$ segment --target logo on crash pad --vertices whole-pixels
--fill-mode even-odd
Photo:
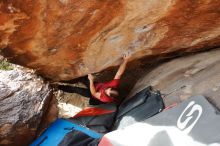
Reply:
[[[203,110],[201,106],[202,105],[195,104],[195,101],[191,101],[184,110],[181,114],[179,118],[178,119],[177,123],[177,127],[187,134],[190,133],[193,128],[201,116]]]

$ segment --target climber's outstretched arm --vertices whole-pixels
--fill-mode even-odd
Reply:
[[[90,83],[90,91],[92,95],[93,96],[98,99],[100,99],[100,97],[101,93],[97,92],[96,91],[94,84],[94,78],[92,74],[88,74],[88,78]]]
[[[123,61],[118,70],[114,78],[115,79],[120,79],[124,72],[126,68],[128,61],[131,56],[128,52],[127,54],[124,54],[123,57]]]

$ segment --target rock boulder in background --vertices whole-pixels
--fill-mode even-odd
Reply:
[[[82,76],[92,72],[97,72],[112,66],[117,65],[122,54],[128,51],[132,53],[133,59],[137,59],[146,56],[158,56],[172,52],[185,52],[194,51],[220,45],[220,0],[81,0],[79,1],[69,0],[5,0],[0,2],[0,44],[1,54],[6,57],[12,62],[35,69],[41,74],[46,77],[55,80],[66,80]]]
[[[20,146],[24,146],[29,144],[35,138],[36,132],[41,122],[42,117],[47,109],[49,103],[51,98],[51,90],[48,84],[45,84],[43,80],[35,75],[32,71],[22,68],[18,67],[14,67],[14,69],[8,71],[0,70],[0,145],[2,146],[6,145],[15,146],[15,145]]]
[[[208,100],[214,104],[220,110],[220,71],[219,73],[220,65],[220,49],[207,52],[180,58],[174,59],[157,67],[147,74],[143,74],[143,75],[137,82],[130,94],[129,97],[140,91],[145,87],[151,85],[155,88],[160,90],[163,94],[167,94],[165,100],[166,105],[169,105],[175,102],[179,103],[180,102],[192,96],[197,95],[202,95],[208,98]]]

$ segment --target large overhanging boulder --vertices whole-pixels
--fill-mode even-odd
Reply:
[[[12,62],[35,69],[41,74],[48,78],[56,80],[66,80],[85,75],[92,72],[98,72],[111,66],[118,65],[118,61],[124,52],[132,52],[132,59],[137,59],[146,56],[156,56],[173,52],[186,52],[220,45],[220,0],[81,0],[77,1],[71,0],[5,0],[0,2],[0,42],[1,54],[6,57]]]

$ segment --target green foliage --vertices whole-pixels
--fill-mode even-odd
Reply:
[[[0,60],[0,70],[12,70],[13,68],[13,66],[8,62],[4,59],[2,60]]]

